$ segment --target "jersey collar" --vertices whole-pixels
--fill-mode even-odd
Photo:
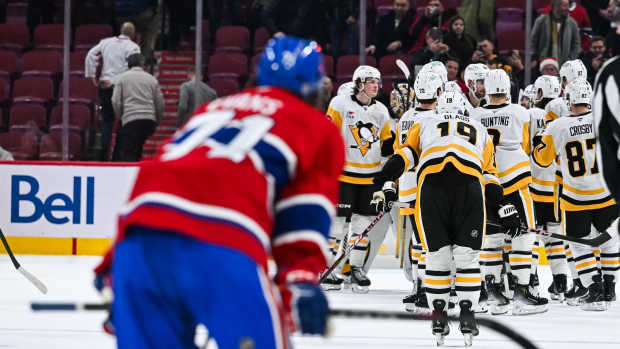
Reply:
[[[351,95],[352,100],[354,101],[358,104],[363,107],[367,107],[375,103],[376,103],[375,98],[371,98],[371,100],[369,104],[364,104],[359,101],[355,95]]]
[[[492,105],[488,104],[484,106],[483,107],[483,108],[488,109],[498,109],[509,105],[509,103],[503,103],[505,104],[497,105]]]

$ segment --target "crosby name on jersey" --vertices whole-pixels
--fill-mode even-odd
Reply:
[[[365,105],[359,102],[354,95],[340,95],[333,98],[327,110],[327,115],[337,127],[343,136],[345,145],[346,160],[343,173],[338,180],[342,182],[357,184],[372,185],[372,179],[381,169],[382,151],[383,143],[392,137],[390,130],[390,119],[388,109],[380,102],[373,99],[369,105]]]

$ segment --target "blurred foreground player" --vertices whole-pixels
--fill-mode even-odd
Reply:
[[[258,87],[216,100],[199,108],[169,142],[160,148],[155,160],[142,163],[128,203],[121,210],[118,235],[112,265],[114,296],[114,320],[119,348],[193,348],[196,324],[204,324],[220,348],[290,348],[289,332],[297,330],[304,333],[324,334],[328,308],[327,300],[317,283],[317,276],[327,265],[327,237],[338,196],[338,179],[344,164],[343,142],[335,126],[311,103],[318,100],[324,72],[322,58],[316,43],[285,36],[268,43],[258,67]],[[267,275],[267,258],[272,255],[278,267],[274,286]]]

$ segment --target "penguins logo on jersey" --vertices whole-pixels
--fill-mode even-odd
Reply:
[[[360,151],[363,157],[365,156],[372,144],[378,141],[380,139],[377,135],[377,128],[371,123],[363,123],[362,121],[358,121],[355,125],[349,125],[349,127],[355,140],[357,144],[356,146],[354,145],[351,147],[357,147]]]

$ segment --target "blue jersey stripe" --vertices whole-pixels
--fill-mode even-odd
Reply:
[[[314,204],[301,204],[297,205],[294,205],[280,211],[276,214],[275,225],[272,239],[291,231],[304,230],[310,230],[320,232],[324,237],[328,237],[331,224],[331,218],[328,212],[322,206]]]

